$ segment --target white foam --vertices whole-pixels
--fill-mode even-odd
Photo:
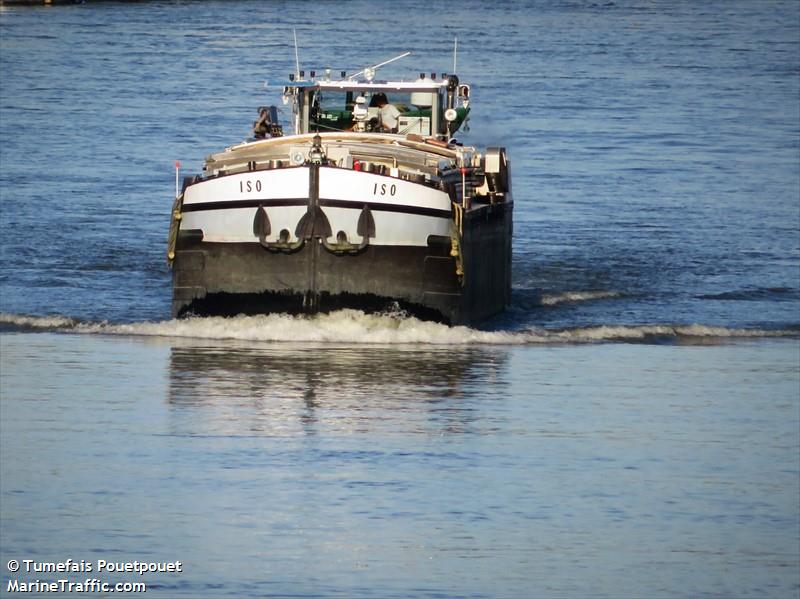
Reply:
[[[279,314],[251,316],[192,318],[151,322],[140,322],[125,324],[101,322],[80,322],[64,316],[35,317],[0,313],[0,323],[27,329],[51,330],[84,334],[97,334],[269,342],[302,342],[370,344],[500,345],[549,344],[578,344],[608,342],[633,342],[646,340],[751,338],[800,336],[799,331],[731,328],[700,325],[614,325],[552,329],[534,327],[517,331],[483,331],[463,326],[452,327],[396,314],[368,314],[355,310],[342,310],[310,317]]]
[[[411,317],[398,317],[386,315],[371,315],[355,310],[341,310],[331,313],[309,317],[278,314],[252,316],[192,318],[177,320],[128,324],[78,324],[74,330],[81,333],[93,333],[185,337],[209,339],[230,339],[252,341],[288,341],[297,342],[391,344],[471,344],[524,343],[524,339],[513,333],[480,331],[463,326],[453,327],[421,320]]]
[[[640,341],[648,339],[682,339],[703,338],[708,339],[778,337],[798,336],[798,332],[787,330],[771,330],[716,327],[695,324],[691,325],[607,325],[591,327],[584,327],[560,330],[538,331],[537,335],[543,335],[549,342],[582,343],[612,341]]]
[[[621,297],[618,292],[610,291],[569,291],[556,294],[543,294],[539,299],[540,305],[552,306],[564,303],[573,303],[615,298]]]
[[[21,328],[44,329],[54,329],[73,327],[76,323],[72,318],[56,315],[42,317],[12,314],[4,313],[0,313],[0,324],[6,324]]]
[[[711,338],[734,337],[779,337],[798,336],[799,331],[783,330],[743,329],[731,329],[723,327],[715,327],[696,324],[691,325],[679,326],[674,327],[676,335],[688,337],[707,337]]]

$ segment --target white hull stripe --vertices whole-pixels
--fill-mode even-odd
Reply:
[[[447,218],[451,216],[451,211],[426,207],[377,202],[366,202],[336,199],[320,198],[319,202],[322,207],[346,208],[357,210],[362,210],[365,204],[372,211],[390,212]],[[301,198],[264,198],[259,199],[201,202],[182,205],[182,212],[188,212],[247,208],[295,206],[308,206],[308,200]]]

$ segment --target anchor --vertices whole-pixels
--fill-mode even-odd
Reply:
[[[274,242],[269,242],[265,239],[271,232],[271,225],[266,211],[263,205],[259,205],[253,223],[253,234],[258,237],[260,244],[269,251],[274,252],[292,253],[302,248],[305,243],[305,239],[298,236],[297,242],[289,242],[289,231],[285,229],[280,231],[278,240]]]
[[[375,224],[373,216],[367,205],[365,204],[359,216],[357,227],[357,234],[361,236],[361,242],[357,245],[348,241],[345,231],[339,231],[336,237],[337,241],[334,243],[327,242],[327,237],[322,237],[322,244],[324,248],[330,252],[338,255],[345,254],[353,255],[362,252],[369,244],[369,239],[375,236]]]

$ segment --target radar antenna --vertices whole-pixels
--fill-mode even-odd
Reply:
[[[364,69],[348,77],[348,80],[351,81],[360,75],[364,74],[366,79],[371,80],[374,76],[377,69],[388,64],[405,57],[412,53],[408,51],[404,53],[388,60],[371,66]]]

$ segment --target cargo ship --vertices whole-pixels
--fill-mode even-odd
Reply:
[[[421,73],[408,80],[387,81],[376,79],[377,64],[353,75],[295,71],[281,87],[283,104],[291,109],[291,134],[285,134],[276,106],[261,107],[251,138],[206,157],[202,173],[184,178],[173,205],[167,253],[173,279],[172,316],[253,314],[279,312],[311,314],[353,307],[366,312],[402,311],[424,319],[454,324],[475,324],[503,311],[510,302],[513,204],[509,160],[504,147],[481,149],[460,143],[455,136],[469,118],[472,90],[454,74]]]

